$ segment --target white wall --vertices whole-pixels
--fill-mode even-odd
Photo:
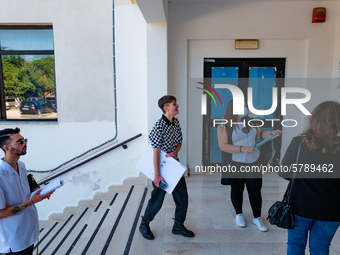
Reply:
[[[168,77],[167,62],[167,24],[164,22],[160,22],[158,23],[148,23],[147,26],[147,91],[147,108],[148,116],[147,120],[148,124],[148,131],[150,131],[157,120],[161,117],[162,113],[161,109],[158,106],[158,100],[163,96],[167,94],[167,81]]]
[[[274,57],[286,57],[286,78],[330,78],[334,75],[333,66],[334,68],[335,33],[338,11],[337,1],[304,1],[302,2],[285,2],[209,3],[185,4],[169,3],[169,92],[177,97],[180,105],[188,102],[186,109],[182,109],[179,117],[182,127],[185,140],[181,160],[185,164],[192,168],[200,159],[202,145],[199,147],[202,137],[201,128],[202,124],[197,112],[192,111],[197,108],[198,101],[191,96],[197,96],[197,91],[190,93],[191,79],[203,78],[203,57],[237,57],[244,58],[261,57],[265,58]],[[302,86],[310,90],[312,94],[312,99],[306,106],[310,111],[320,102],[332,98],[331,94],[335,85],[313,83],[301,80]],[[250,51],[234,50],[234,39],[259,39],[259,49]],[[311,24],[312,8],[321,6],[327,8],[327,19],[325,23],[319,24]],[[291,138],[301,132],[304,127],[300,126],[296,130],[284,131],[283,140],[289,142]],[[296,109],[288,108],[288,114],[296,115]],[[296,79],[289,82],[294,85],[300,81]],[[305,123],[305,117],[300,115],[301,123]],[[283,143],[283,153],[288,143]]]
[[[56,82],[58,106],[58,122],[27,123],[10,121],[0,123],[0,129],[17,126],[21,128],[24,136],[29,138],[28,155],[21,159],[26,162],[28,169],[46,170],[53,168],[70,159],[116,136],[115,123],[115,112],[113,70],[112,29],[112,0],[102,0],[100,5],[92,1],[46,1],[34,0],[30,1],[18,0],[12,1],[2,1],[0,11],[0,24],[49,24],[53,25],[55,61]]]
[[[120,148],[85,165],[63,176],[66,182],[64,187],[53,194],[55,200],[61,201],[67,193],[68,205],[77,205],[78,201],[91,198],[97,192],[102,192],[112,185],[121,185],[125,178],[138,176],[139,172],[136,168],[140,158],[147,148],[148,140],[147,136],[153,124],[162,114],[157,104],[158,99],[166,93],[167,83],[167,47],[166,40],[167,28],[165,23],[145,23],[137,5],[131,5],[130,1],[115,1],[116,43],[117,97],[118,119],[118,143],[141,132],[143,136],[128,144],[128,149],[124,150]],[[54,204],[47,207],[48,201],[43,201],[38,208],[40,219],[46,219],[51,212],[62,212],[63,208]]]
[[[79,0],[67,1],[14,0],[1,2],[0,15],[0,24],[53,24],[54,37],[56,80],[58,104],[58,122],[33,122],[23,123],[10,121],[0,123],[0,129],[17,126],[22,129],[22,135],[29,138],[27,155],[21,158],[29,169],[45,170],[53,168],[70,159],[116,136],[119,143],[142,132],[143,136],[129,143],[127,151],[119,148],[62,176],[65,186],[54,193],[50,200],[37,204],[40,218],[44,220],[53,212],[62,212],[65,206],[76,205],[79,200],[91,198],[97,192],[105,192],[110,185],[122,185],[124,178],[138,176],[139,172],[135,167],[147,147],[148,119],[147,60],[147,25],[137,5],[127,0],[115,0],[115,31],[117,114],[117,124],[115,119],[114,84],[113,67],[112,0],[105,0],[100,2]],[[155,33],[166,34],[166,26],[162,24],[155,27]],[[161,77],[165,80],[163,87],[166,92],[166,68]],[[160,49],[164,59],[166,59],[166,50]],[[154,86],[158,85],[157,78],[152,78]],[[162,35],[162,44],[167,39]],[[156,108],[158,102],[152,102]],[[118,134],[116,134],[116,125],[118,125]],[[166,44],[160,47],[166,48]]]
[[[340,14],[339,16],[340,10],[340,4],[338,0],[336,8],[338,14],[337,17],[336,24],[336,28],[334,44],[334,59],[333,64],[334,62],[333,71],[333,77],[334,77],[332,89],[332,100],[340,100],[340,46],[339,48],[340,42]]]

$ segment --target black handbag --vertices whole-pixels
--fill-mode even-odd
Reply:
[[[269,207],[267,221],[268,219],[270,224],[275,225],[281,228],[290,229],[294,229],[294,223],[292,210],[290,202],[293,188],[293,184],[295,179],[296,172],[294,172],[293,176],[288,185],[282,201],[276,201],[270,208]],[[301,141],[297,153],[296,164],[298,164],[298,161],[300,153],[301,145]]]
[[[27,177],[31,193],[32,192],[37,188],[41,188],[40,187],[36,181],[35,180],[32,174],[28,174]]]

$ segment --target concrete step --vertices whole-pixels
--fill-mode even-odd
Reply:
[[[86,254],[88,250],[92,245],[95,245],[98,238],[98,231],[102,228],[104,224],[108,224],[107,217],[110,211],[115,210],[119,210],[122,204],[118,203],[117,204],[113,203],[115,207],[110,206],[112,201],[107,200],[108,202],[103,203],[97,211],[92,213],[89,219],[86,223],[87,226],[83,233],[80,237],[79,240],[73,248],[70,254]],[[115,201],[120,201],[120,198],[116,199],[119,197],[124,198],[126,194],[120,194],[116,197]],[[100,240],[106,238],[101,236],[100,236]],[[96,254],[98,253],[93,253]]]
[[[88,249],[86,253],[87,254],[100,254],[111,232],[112,228],[117,220],[118,217],[122,209],[124,203],[127,197],[128,193],[119,193],[111,207],[109,207],[110,211],[108,213],[106,218],[93,241],[91,245]]]
[[[39,254],[41,254],[41,251],[44,255],[44,251],[47,249],[44,247],[48,247],[53,240],[68,224],[70,222],[74,221],[73,217],[74,215],[73,214],[69,215],[66,221],[58,220],[57,219],[47,233],[39,236],[39,241],[35,246],[34,251],[35,253],[37,248],[39,250]]]
[[[164,233],[165,217],[166,207],[164,206],[159,211],[154,219],[150,224],[150,227],[155,237],[152,241],[144,239],[139,231],[139,226],[146,208],[149,198],[150,200],[152,190],[153,190],[151,183],[148,186],[148,191],[142,208],[141,213],[138,219],[138,223],[136,227],[134,235],[131,246],[129,252],[130,255],[139,254],[162,254],[163,237]],[[173,199],[171,196],[166,195],[164,202],[165,206],[167,198]]]
[[[66,207],[63,213],[54,214],[50,216],[48,221],[40,221],[39,255],[72,254],[128,254],[125,249],[132,250],[133,254],[138,254],[138,249],[145,240],[141,237],[138,228],[140,223],[141,215],[144,211],[148,200],[150,196],[150,189],[145,187],[146,183],[144,175],[139,177],[125,180],[123,186],[119,186],[111,187],[107,193],[99,193],[91,200],[80,201],[76,207]],[[154,222],[163,221],[163,223],[155,225],[155,230],[159,238],[161,239],[164,223],[164,219],[165,209],[163,208],[157,216]],[[161,244],[155,242],[144,251],[150,254],[161,254]]]
[[[61,225],[55,235],[51,235],[50,234],[45,243],[41,243],[39,250],[39,255],[51,255],[53,251],[62,239],[67,233],[77,220],[79,218],[80,214],[71,214],[67,220],[61,224]]]
[[[59,254],[66,254],[67,251],[83,228],[94,209],[93,207],[86,207],[80,216],[78,217],[76,222],[72,225],[68,226],[66,235],[61,235],[62,239],[59,238],[54,240],[54,242],[51,246],[49,250],[53,252],[49,253],[47,253],[52,255]]]
[[[110,235],[101,253],[110,254],[124,254],[125,246],[128,240],[134,220],[136,216],[137,211],[139,207],[141,199],[145,191],[145,187],[141,185],[135,185],[130,197],[127,201],[125,209],[122,212],[120,220],[118,224],[115,223],[111,229]],[[110,240],[111,235],[112,239]]]

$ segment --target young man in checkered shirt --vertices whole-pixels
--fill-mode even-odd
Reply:
[[[155,175],[153,182],[153,190],[147,206],[139,229],[143,237],[149,240],[153,240],[154,236],[150,229],[149,224],[161,208],[163,203],[166,192],[160,188],[160,182],[165,181],[160,174],[160,149],[167,153],[166,157],[172,157],[179,161],[178,153],[181,148],[182,138],[182,133],[178,119],[174,117],[179,113],[178,108],[179,107],[174,96],[166,95],[159,99],[158,104],[163,112],[162,116],[154,125],[149,137],[154,152],[153,159]],[[185,179],[182,175],[182,177],[173,191],[172,195],[176,205],[174,225],[172,231],[173,234],[182,235],[186,237],[194,237],[194,233],[186,228],[183,224],[185,220],[188,206],[188,194]]]

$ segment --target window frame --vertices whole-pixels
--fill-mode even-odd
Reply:
[[[16,121],[25,122],[57,122],[58,118],[44,119],[38,118],[40,119],[7,119],[6,111],[5,88],[4,84],[3,75],[2,56],[11,55],[54,55],[54,46],[52,50],[12,50],[0,51],[0,122]],[[51,29],[53,34],[53,26],[51,25],[0,25],[0,30],[34,30],[47,29]],[[56,83],[56,76],[55,81]]]

